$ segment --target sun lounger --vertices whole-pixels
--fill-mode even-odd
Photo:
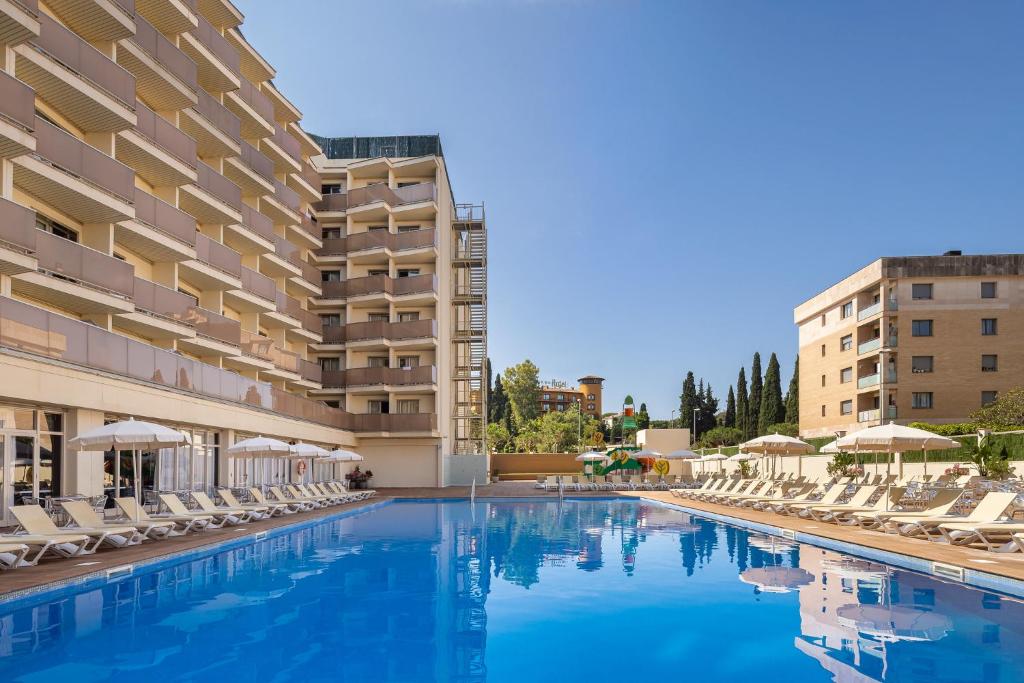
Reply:
[[[749,486],[753,480],[733,479],[724,479],[721,486],[713,487],[705,491],[696,491],[689,497],[695,500],[703,500],[715,495],[732,491],[738,492],[742,488],[744,489]]]
[[[846,504],[837,504],[813,505],[804,509],[799,513],[802,517],[814,519],[815,521],[826,522],[831,520],[834,513],[856,508],[862,510],[866,507],[868,502],[878,489],[875,485],[859,486]]]
[[[337,493],[348,496],[352,502],[367,499],[376,495],[376,491],[371,489],[365,489],[353,490],[346,488],[341,482],[328,482],[325,486],[329,489]]]
[[[28,534],[51,537],[84,535],[89,537],[91,545],[87,545],[83,551],[86,555],[93,553],[102,545],[108,545],[114,547],[120,547],[141,542],[141,534],[133,527],[82,528],[66,529],[59,529],[42,508],[36,505],[22,505],[9,508],[18,521]]]
[[[173,516],[184,518],[190,518],[201,519],[206,521],[205,528],[220,528],[227,524],[231,523],[232,515],[219,512],[216,513],[207,511],[192,511],[186,508],[184,504],[174,494],[160,494],[159,498],[163,504]]]
[[[1013,504],[1018,494],[1014,492],[990,492],[984,496],[967,516],[943,515],[905,520],[900,517],[891,517],[887,524],[888,530],[895,530],[903,536],[920,537],[952,543],[956,540],[961,540],[961,545],[969,544],[968,539],[986,544],[989,548],[1007,542],[1011,533],[1007,530],[1002,539],[1002,543],[994,541],[986,541],[983,533],[977,530],[980,525],[992,525],[1000,519]],[[989,533],[995,536],[996,528]],[[952,536],[955,531],[958,535]]]
[[[115,502],[122,513],[129,520],[138,520],[142,522],[170,522],[173,529],[169,535],[176,536],[185,534],[193,530],[197,531],[205,529],[209,523],[213,521],[213,517],[208,515],[194,515],[180,516],[169,513],[149,515],[143,507],[132,497],[115,498]]]
[[[703,493],[720,488],[728,481],[724,478],[707,478],[701,486],[695,489],[688,489],[673,491],[673,495],[683,498],[691,498],[698,494]]]
[[[739,507],[747,507],[759,509],[766,504],[773,502],[781,502],[796,501],[799,496],[807,496],[818,486],[813,483],[798,484],[794,483],[784,483],[764,495],[755,495],[746,497],[732,503]]]
[[[785,481],[765,481],[760,484],[750,488],[747,493],[725,494],[718,498],[716,502],[729,505],[738,505],[743,501],[764,496],[781,496],[786,487],[792,486]]]
[[[118,529],[133,528],[139,532],[144,539],[154,539],[165,538],[173,531],[174,523],[169,521],[146,520],[137,522],[131,521],[107,521],[101,518],[87,501],[65,501],[61,506],[79,527],[96,528],[109,528],[116,533]]]
[[[285,487],[287,492],[297,499],[303,498],[315,501],[322,506],[328,506],[337,504],[333,497],[314,493],[306,489],[301,485],[289,485]]]
[[[855,513],[851,515],[858,525],[866,529],[883,530],[888,520],[895,517],[901,517],[906,522],[946,514],[952,509],[962,495],[964,490],[952,489],[939,489],[923,510],[916,512],[893,510],[887,511],[880,511],[874,510],[866,512]]]
[[[289,504],[295,512],[315,510],[319,505],[316,501],[305,499],[297,499],[284,493],[280,488],[275,486],[268,489],[271,496],[279,502],[283,502]]]
[[[191,495],[198,505],[201,512],[213,515],[228,515],[227,524],[235,525],[261,519],[263,515],[253,510],[237,507],[219,506],[214,503],[205,492],[193,491]]]
[[[769,480],[749,480],[738,487],[733,491],[721,492],[722,493],[714,492],[702,497],[702,500],[710,502],[721,503],[734,496],[748,494],[756,494],[758,490],[769,484]]]
[[[830,510],[829,516],[823,520],[845,526],[857,525],[857,521],[853,516],[858,513],[873,512],[885,513],[896,508],[906,491],[906,487],[891,486],[887,488],[874,504],[870,506],[866,505],[858,507],[854,506],[845,506]]]
[[[283,515],[287,511],[288,507],[285,503],[241,503],[230,489],[218,489],[218,494],[227,506],[234,508],[251,509],[261,513],[264,518]]]
[[[41,559],[51,554],[60,557],[65,558],[88,554],[87,548],[91,537],[84,535],[61,534],[54,536],[34,534],[17,533],[0,535],[0,543],[18,546],[28,546],[28,552],[21,557],[17,566],[35,566]]]
[[[21,543],[2,542],[0,545],[0,570],[7,570],[22,566],[30,549],[28,545]]]
[[[779,514],[788,515],[797,515],[804,510],[811,507],[829,505],[837,503],[848,487],[846,483],[837,483],[824,492],[821,499],[817,501],[795,502],[791,502],[772,508]]]
[[[536,479],[536,483],[534,488],[539,489],[545,489],[545,479],[546,479],[544,475],[537,475]]]
[[[284,506],[283,514],[292,514],[299,512],[302,506],[278,499],[279,500],[271,500],[266,497],[261,490],[255,487],[249,487],[250,494],[257,503],[261,504],[265,504],[269,506]]]

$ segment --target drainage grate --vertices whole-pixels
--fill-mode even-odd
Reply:
[[[258,541],[266,539],[267,535],[267,531],[262,531],[255,534],[254,535],[254,541]]]
[[[781,536],[786,539],[795,541],[797,538],[796,531],[789,529],[783,528],[779,530]]]
[[[965,569],[959,566],[936,562],[932,563],[932,573],[933,575],[961,582],[965,582]]]
[[[112,568],[106,570],[105,574],[108,581],[117,579],[132,575],[134,570],[134,565],[124,565]]]

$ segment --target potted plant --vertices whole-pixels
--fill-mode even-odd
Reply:
[[[345,475],[346,480],[349,482],[349,488],[354,489],[367,489],[369,480],[373,477],[372,471],[368,470],[364,472],[357,466],[352,472]]]
[[[490,479],[492,483],[496,483],[500,481],[499,476],[499,470],[495,469],[491,471],[491,477]]]

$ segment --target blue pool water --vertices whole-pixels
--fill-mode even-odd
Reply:
[[[1020,601],[813,547],[771,538],[648,503],[620,499],[554,502],[399,502],[224,552],[139,575],[92,590],[72,592],[44,604],[0,606],[0,675],[5,681],[202,680],[239,681],[420,681],[507,682],[674,680],[1003,682],[1024,680],[1024,606]]]

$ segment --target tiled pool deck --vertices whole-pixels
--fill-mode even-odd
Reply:
[[[680,499],[667,492],[649,492],[637,491],[612,494],[651,500],[695,511],[720,520],[844,552],[858,554],[874,560],[968,582],[975,585],[1017,595],[1024,595],[1024,553],[1001,554],[962,548],[796,518],[769,513]],[[304,525],[322,518],[376,504],[395,498],[466,498],[470,493],[467,487],[444,488],[378,489],[378,496],[366,501],[184,536],[122,549],[105,550],[80,558],[46,560],[35,566],[0,573],[0,600],[25,594],[48,584],[75,581],[130,565],[145,564],[173,554],[199,552],[214,546],[252,541],[256,535],[294,525]],[[535,489],[531,483],[505,482],[476,488],[478,497],[557,497],[557,494]],[[572,493],[572,497],[609,496],[609,492],[585,493]]]

